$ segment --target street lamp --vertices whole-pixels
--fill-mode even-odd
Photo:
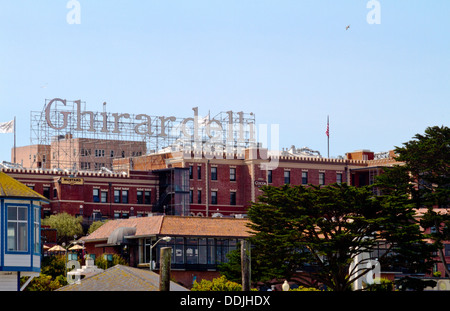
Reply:
[[[166,242],[170,242],[172,238],[168,236],[164,237],[163,237],[158,240],[152,245],[150,245],[150,271],[153,271],[152,252],[153,247],[157,245],[161,240]]]

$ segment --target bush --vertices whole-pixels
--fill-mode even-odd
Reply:
[[[192,291],[242,291],[242,286],[238,283],[227,280],[225,276],[221,276],[221,277],[213,279],[214,280],[210,281],[204,279],[199,283],[195,281],[193,286]]]
[[[109,254],[103,254],[95,259],[95,264],[97,267],[105,270],[118,264],[123,265],[128,265],[127,261],[124,258],[117,254],[113,254],[111,263],[110,261],[109,263],[104,257],[104,255],[111,255]]]
[[[320,291],[320,290],[316,288],[310,287],[299,286],[299,287],[288,290],[291,291]]]
[[[368,291],[389,292],[394,290],[394,282],[384,278],[379,278],[381,279],[377,279],[374,281],[379,281],[377,285],[377,283],[371,284],[367,286],[367,291]]]
[[[35,277],[25,289],[25,291],[53,291],[63,286],[65,282],[65,281],[64,277],[60,276],[56,277],[54,281],[50,275],[40,274],[39,277]]]

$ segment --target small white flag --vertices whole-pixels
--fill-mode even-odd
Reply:
[[[11,121],[0,123],[0,133],[13,133],[14,131],[14,120],[11,120]]]

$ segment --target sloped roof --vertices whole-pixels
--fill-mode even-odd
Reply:
[[[0,197],[5,197],[26,198],[40,200],[49,202],[49,200],[43,196],[31,189],[27,186],[13,178],[3,172],[0,172]]]
[[[240,237],[245,238],[251,236],[248,232],[250,229],[246,226],[249,222],[249,219],[224,218],[216,217],[218,218],[200,217],[188,217],[164,216],[163,222],[161,228],[160,234],[174,236],[172,235],[187,236],[200,236],[223,237]]]
[[[80,281],[80,284],[71,284],[58,289],[58,291],[159,291],[159,275],[148,270],[140,269],[122,265],[117,265],[99,273],[85,278]],[[187,291],[189,290],[176,283],[171,281],[170,284],[170,291]]]
[[[221,237],[227,237],[246,238],[250,236],[248,225],[249,219],[223,218],[191,217],[175,216],[151,216],[149,217],[135,218],[115,220],[110,220],[88,236],[81,239],[87,242],[94,241],[107,240],[114,231],[122,227],[136,227],[136,232],[133,237],[139,237],[160,235],[179,236]]]

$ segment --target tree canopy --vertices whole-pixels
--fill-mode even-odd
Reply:
[[[75,217],[66,213],[61,213],[59,214],[52,215],[42,220],[42,225],[50,226],[50,228],[57,229],[58,237],[58,242],[68,242],[73,239],[74,235],[81,236],[83,233],[83,229],[81,224],[83,217]]]
[[[353,268],[349,267],[355,257],[364,253],[370,254],[373,259],[377,258],[383,267],[401,264],[417,271],[429,268],[423,259],[431,257],[431,251],[424,242],[411,204],[407,204],[407,196],[389,197],[375,196],[369,187],[355,188],[344,183],[325,186],[295,186],[285,185],[280,187],[266,186],[262,188],[263,194],[257,203],[253,203],[248,213],[251,223],[249,227],[254,231],[252,257],[257,257],[252,263],[261,274],[261,279],[283,278],[292,279],[298,270],[308,272],[311,281],[323,284],[336,291],[350,290],[353,283],[374,268],[362,262]],[[299,281],[310,286],[311,282],[304,279]]]
[[[450,159],[450,128],[443,126],[427,127],[424,134],[416,134],[413,139],[405,143],[400,147],[395,147],[396,158],[398,165],[384,168],[384,173],[377,178],[376,186],[380,189],[385,196],[396,196],[407,195],[408,203],[414,205],[416,209],[422,211],[420,225],[431,233],[426,236],[433,241],[438,250],[439,257],[443,264],[446,274],[450,277],[450,272],[443,253],[443,242],[450,240]]]

